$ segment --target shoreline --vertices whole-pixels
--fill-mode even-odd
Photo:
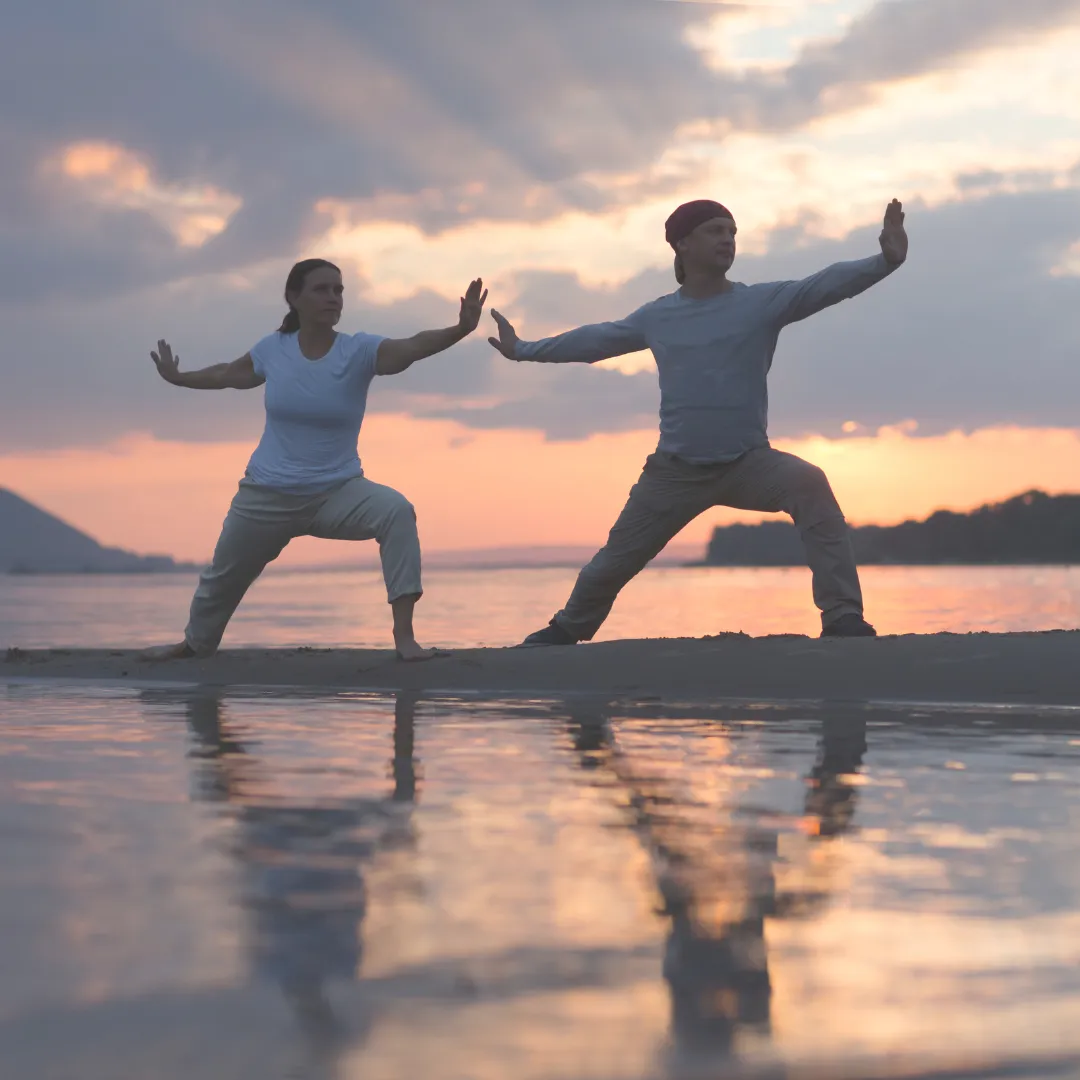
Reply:
[[[396,660],[391,650],[298,648],[223,649],[212,658],[158,662],[142,660],[136,650],[83,649],[11,650],[0,661],[0,681],[137,684],[172,684],[307,689],[465,693],[478,695],[551,696],[586,693],[626,699],[817,701],[1059,706],[1080,706],[1080,630],[1024,633],[931,634],[842,640],[787,635],[753,638],[738,633],[707,638],[665,638],[611,641],[560,648],[482,648],[459,650],[427,662],[409,665]]]

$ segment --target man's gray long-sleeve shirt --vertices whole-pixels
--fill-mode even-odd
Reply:
[[[781,329],[843,300],[854,297],[889,275],[896,268],[879,255],[868,259],[835,264],[803,280],[746,285],[733,282],[731,290],[706,299],[688,299],[678,291],[648,303],[621,321],[590,325],[534,342],[518,341],[515,359],[557,363],[576,362],[588,363],[646,349],[652,350],[658,367],[661,396],[659,449],[696,464],[734,460],[750,450],[767,446],[767,378]]]

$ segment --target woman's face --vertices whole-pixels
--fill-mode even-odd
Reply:
[[[319,267],[309,272],[306,276],[301,290],[288,298],[298,313],[302,326],[317,326],[333,327],[340,319],[343,307],[343,286],[340,271],[327,267]]]

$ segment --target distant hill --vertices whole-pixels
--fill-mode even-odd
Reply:
[[[121,549],[104,547],[91,537],[8,490],[0,488],[0,574],[169,572],[194,569],[190,566],[176,563],[171,557],[161,555],[141,556]]]
[[[1051,496],[1039,491],[1030,491],[1000,503],[985,505],[969,513],[938,511],[924,521],[907,521],[895,526],[864,526],[852,528],[853,543],[859,564],[929,565],[942,564],[1080,564],[1080,495]],[[716,528],[707,547],[704,564],[731,566],[775,566],[806,565],[803,549],[794,526],[785,520],[751,525],[734,525]]]

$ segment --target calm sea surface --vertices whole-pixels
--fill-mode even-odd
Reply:
[[[505,1080],[697,1080],[705,1077],[882,1078],[1080,1075],[1080,710],[959,710],[644,704],[612,707],[593,701],[469,701],[440,698],[53,687],[0,681],[0,1080],[262,1079],[267,1080]],[[884,632],[1080,627],[1080,570],[1065,568],[870,568],[863,573],[869,614]],[[125,646],[174,639],[183,625],[194,576],[0,578],[0,645]],[[623,594],[601,637],[817,631],[805,570],[647,570]],[[259,581],[235,617],[226,645],[387,645],[387,609],[377,572],[273,572]],[[431,571],[419,622],[426,640],[452,646],[511,644],[544,622],[569,591],[575,570]]]
[[[627,1080],[741,1077],[1068,1077],[1080,1070],[1080,710],[960,710],[600,704],[581,701],[485,701],[439,698],[52,687],[0,682],[0,1076],[5,1080],[402,1080]],[[129,583],[133,598],[154,590]]]
[[[1080,627],[1080,567],[870,568],[862,571],[868,618],[884,633],[1042,630]],[[0,646],[138,646],[177,639],[183,631],[195,575],[0,577]],[[658,568],[646,570],[625,589],[596,640],[631,637],[698,636],[726,631],[816,634],[821,626],[811,602],[809,571],[801,569]],[[377,571],[294,572],[269,570],[252,588],[227,631],[224,646],[348,646],[389,647],[389,616],[381,577]],[[426,575],[426,592],[417,613],[418,636],[425,642],[452,647],[510,645],[544,624],[565,600],[577,574],[569,569],[431,570]]]

